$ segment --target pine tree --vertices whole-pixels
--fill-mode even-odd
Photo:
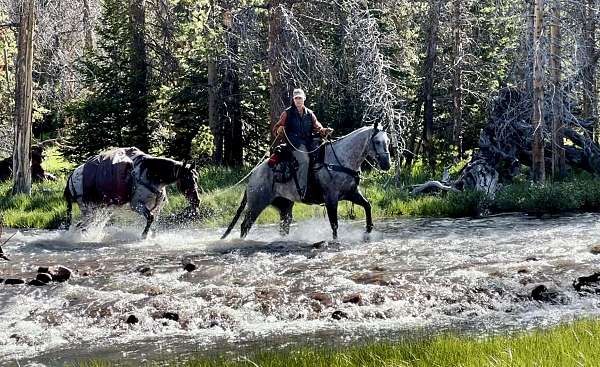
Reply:
[[[82,73],[86,90],[83,99],[75,102],[68,109],[73,119],[67,129],[67,147],[64,152],[70,156],[81,159],[109,147],[137,145],[140,149],[146,149],[149,139],[148,127],[141,128],[141,121],[147,121],[147,108],[139,110],[140,100],[148,99],[148,90],[140,91],[139,71],[133,59],[136,55],[133,46],[133,34],[128,9],[120,0],[103,0],[102,5],[102,17],[97,30],[98,38],[97,47],[92,50],[88,49],[81,62],[80,69]],[[142,101],[144,105],[149,101]]]

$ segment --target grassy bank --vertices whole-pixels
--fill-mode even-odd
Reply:
[[[552,329],[483,338],[474,338],[451,335],[418,340],[409,340],[393,343],[377,343],[334,349],[313,348],[309,347],[284,351],[272,351],[260,352],[245,356],[213,359],[199,358],[183,361],[172,361],[169,365],[183,365],[193,367],[270,367],[280,366],[293,367],[320,366],[324,367],[365,366],[447,367],[520,366],[600,366],[600,322],[588,320],[559,326]],[[110,366],[111,362],[103,361],[81,363],[81,366]]]
[[[573,175],[562,181],[539,186],[523,181],[507,186],[498,193],[494,201],[487,200],[480,192],[444,193],[428,196],[412,197],[409,193],[412,184],[425,182],[429,176],[417,165],[412,172],[403,172],[399,186],[391,175],[375,172],[365,173],[361,183],[362,191],[372,203],[374,218],[406,216],[457,217],[476,216],[482,213],[521,212],[537,214],[579,211],[597,211],[600,207],[600,180],[585,172]],[[6,226],[18,228],[57,228],[65,221],[66,206],[62,194],[68,172],[74,168],[72,164],[65,162],[54,149],[47,152],[48,159],[44,163],[44,169],[60,177],[56,182],[34,183],[31,196],[19,195],[10,195],[11,182],[0,183],[0,213]],[[204,226],[225,226],[233,215],[239,204],[244,185],[232,187],[250,168],[234,169],[210,166],[200,168],[201,204],[200,208],[201,218],[197,224]],[[169,189],[169,200],[162,217],[168,222],[169,215],[179,212],[187,205],[185,199],[173,187]],[[326,217],[323,207],[298,204],[294,209],[295,220],[302,220],[314,217]],[[340,219],[364,218],[364,213],[361,208],[342,201],[339,208]],[[274,223],[280,219],[275,209],[268,209],[258,218],[258,223]],[[74,215],[79,215],[76,205]]]

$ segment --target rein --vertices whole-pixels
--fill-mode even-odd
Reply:
[[[324,163],[324,166],[330,171],[334,171],[344,173],[349,175],[354,178],[355,181],[358,186],[360,179],[360,170],[358,171],[353,170],[347,167],[343,166],[336,153],[332,142],[329,142],[331,149],[336,160],[338,164],[339,165],[336,165]]]

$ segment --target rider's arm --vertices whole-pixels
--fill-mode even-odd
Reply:
[[[277,131],[280,126],[285,126],[287,119],[287,113],[285,110],[280,116],[279,120],[278,121],[273,127],[272,131],[273,135],[277,135]]]
[[[318,121],[314,113],[312,113],[312,122],[313,130],[316,132],[320,133],[323,128],[322,124]]]

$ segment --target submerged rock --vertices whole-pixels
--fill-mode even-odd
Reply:
[[[48,267],[44,267],[40,266],[42,267],[38,267],[37,272],[40,273],[50,273],[50,268]]]
[[[311,245],[312,248],[319,249],[323,247],[326,247],[327,243],[327,241],[318,241],[320,242],[316,242]]]
[[[382,271],[373,271],[368,273],[357,274],[352,276],[352,280],[356,283],[361,284],[367,284],[383,286],[389,286],[390,282]]]
[[[4,280],[4,284],[9,285],[20,285],[25,284],[25,280],[23,279],[11,278]]]
[[[179,321],[179,316],[177,313],[171,312],[165,312],[164,314],[163,312],[162,318],[174,321]]]
[[[42,282],[47,283],[51,282],[52,281],[52,277],[50,274],[46,273],[39,273],[36,275],[36,279]]]
[[[562,295],[558,292],[554,291],[550,291],[544,284],[536,286],[531,293],[531,298],[536,301],[557,304],[563,304],[568,303],[568,300]]]
[[[135,270],[138,272],[142,275],[147,276],[151,276],[154,274],[154,270],[151,267],[143,265],[141,266],[140,266]]]
[[[188,272],[191,272],[197,269],[197,267],[194,263],[190,262],[189,262],[184,265],[184,270]]]
[[[139,320],[135,315],[131,315],[127,318],[126,323],[129,324],[136,324],[140,321]]]
[[[585,276],[577,278],[577,280],[573,282],[573,286],[577,292],[583,292],[600,293],[600,271],[589,276]]]
[[[348,318],[348,314],[343,311],[337,310],[332,313],[331,317],[335,320],[347,319]]]
[[[362,303],[362,295],[358,293],[354,293],[348,295],[343,298],[342,302],[345,303],[359,304]]]
[[[40,280],[36,279],[30,280],[27,284],[31,286],[45,286],[46,284],[47,283]]]
[[[600,244],[597,244],[593,245],[590,249],[590,253],[595,254],[600,254]]]
[[[53,281],[60,282],[64,282],[69,280],[72,274],[72,270],[66,267],[62,266],[58,266],[50,270],[50,274],[52,278]]]
[[[311,300],[312,299],[318,301],[323,305],[329,307],[333,305],[333,297],[330,295],[326,293],[320,292],[315,292],[310,295]]]

